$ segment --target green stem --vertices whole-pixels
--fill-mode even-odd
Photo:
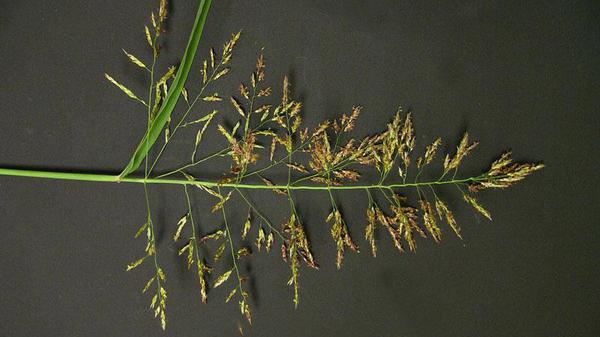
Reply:
[[[199,254],[199,250],[197,238],[195,220],[194,222],[193,214],[190,197],[187,187],[187,185],[184,185],[184,192],[185,192],[188,209],[188,212],[190,220],[191,230],[191,234],[192,234],[190,239],[194,244],[194,251],[196,258],[196,262],[201,262]],[[199,263],[197,263],[197,270],[199,266]],[[197,271],[200,273],[200,270]]]
[[[229,227],[225,210],[225,204],[221,208],[223,218],[230,249],[232,261],[235,271],[238,282],[239,295],[244,297],[244,293],[242,287],[242,283],[240,273],[237,264],[236,260],[237,258],[235,250],[233,244],[231,232]],[[218,191],[220,195],[221,193],[220,188]]]
[[[409,183],[374,184],[366,185],[329,186],[321,185],[273,185],[230,183],[221,183],[212,181],[175,179],[139,178],[135,178],[129,177],[121,178],[117,175],[65,172],[32,170],[0,168],[0,176],[11,176],[63,180],[115,183],[121,182],[126,183],[155,184],[182,185],[189,185],[211,187],[236,188],[245,189],[262,189],[271,190],[275,189],[306,190],[345,190],[368,189],[387,189],[424,186],[456,184],[476,182],[490,179],[484,175],[460,179]]]

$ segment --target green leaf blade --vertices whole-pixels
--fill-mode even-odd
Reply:
[[[131,159],[119,176],[120,180],[136,170],[142,163],[151,148],[161,133],[177,103],[185,83],[195,56],[210,6],[212,0],[201,0],[199,4],[197,13],[192,31],[186,49],[182,58],[180,66],[162,105],[147,131],[137,147]]]

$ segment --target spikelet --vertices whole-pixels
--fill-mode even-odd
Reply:
[[[205,279],[205,271],[209,271],[209,270],[201,260],[197,260],[196,267],[197,265],[197,273],[199,284],[200,290],[200,294],[202,303],[206,303],[207,299],[207,285]]]
[[[265,104],[260,106],[254,110],[254,113],[261,114],[264,116],[265,113],[268,114],[270,110],[272,107],[273,106],[269,104]],[[261,118],[262,120],[262,117]]]
[[[268,236],[267,234],[267,239],[265,247],[265,250],[268,252],[270,252],[273,242],[274,238],[273,232],[269,232]]]
[[[347,226],[343,220],[340,212],[335,208],[329,215],[326,220],[326,222],[331,223],[331,227],[330,231],[336,245],[337,254],[336,255],[336,267],[340,270],[344,256],[344,249],[346,246],[354,251],[359,252],[358,246],[353,242],[350,236]]]
[[[243,226],[242,234],[241,235],[242,239],[245,239],[250,229],[251,225],[251,215],[250,211],[249,211]]]
[[[230,68],[229,67],[225,67],[219,71],[213,76],[213,80],[217,80],[226,75],[230,72]]]
[[[219,102],[223,100],[218,94],[219,93],[214,93],[214,94],[207,96],[203,97],[202,99],[203,101],[212,102]]]
[[[281,106],[285,106],[287,105],[289,101],[290,89],[290,85],[289,80],[287,76],[284,76],[282,89],[282,93]]]
[[[479,212],[481,214],[490,220],[492,220],[490,213],[485,208],[481,206],[475,198],[467,194],[463,194],[463,199]]]
[[[150,32],[149,28],[146,25],[145,27],[145,34],[146,40],[149,46],[153,49],[154,47],[153,39]]]
[[[148,221],[138,228],[138,229],[135,235],[134,234],[134,238],[138,238],[142,233],[148,229],[149,223]]]
[[[243,248],[239,248],[235,255],[236,259],[241,259],[242,257],[246,257],[251,255],[251,252],[249,248],[247,247],[241,247]]]
[[[294,246],[299,255],[299,257],[303,259],[307,266],[315,269],[319,269],[318,268],[310,248],[310,245],[303,226],[296,218],[295,214],[292,214],[287,222],[283,227],[284,232],[288,234],[290,238],[288,243],[290,247]]]
[[[381,210],[378,206],[374,208],[375,213],[375,217],[380,224],[386,229],[392,240],[396,249],[400,252],[403,252],[404,250],[401,243],[401,234],[398,229],[394,228],[392,224],[393,219],[389,219]]]
[[[297,245],[293,243],[290,244],[289,253],[291,276],[287,283],[288,285],[293,287],[294,294],[293,295],[293,302],[296,309],[299,303],[298,279],[299,277],[299,262]]]
[[[213,213],[221,209],[231,196],[232,192],[231,191],[224,197],[221,196],[220,200],[215,204],[213,206],[211,209],[211,213],[212,211]]]
[[[175,242],[178,241],[179,238],[183,229],[187,222],[189,216],[190,215],[186,213],[183,217],[179,218],[181,219],[179,220],[176,228],[177,228],[175,233],[173,239]]]
[[[308,173],[308,171],[303,165],[296,163],[286,163],[286,166],[298,172],[303,173]]]
[[[218,230],[214,232],[205,236],[200,239],[200,243],[202,243],[206,242],[210,240],[217,240],[222,238],[226,235],[225,231],[221,230]]]
[[[534,172],[543,168],[544,164],[520,163],[513,163],[511,158],[511,152],[510,151],[503,153],[500,158],[493,162],[489,170],[485,175],[485,179],[480,180],[469,185],[469,191],[474,192],[488,188],[505,188],[509,187],[515,183],[521,181]]]
[[[258,82],[262,82],[264,80],[265,74],[265,67],[264,56],[262,52],[262,50],[256,62],[256,68],[255,75]]]
[[[194,251],[194,247],[192,244],[192,240],[190,240],[186,245],[179,250],[178,255],[180,256],[187,252],[187,266],[189,270],[194,260],[193,255]]]
[[[242,83],[241,82],[238,89],[240,93],[244,98],[248,100],[249,98],[249,94],[250,94],[247,87]]]
[[[152,284],[156,279],[156,275],[152,277],[151,277],[147,282],[142,291],[142,293],[144,293],[149,289]]]
[[[143,104],[144,105],[146,105],[145,101],[139,98],[129,89],[120,83],[118,82],[109,75],[105,73],[105,78],[114,85],[118,88],[129,97]]]
[[[252,324],[252,316],[250,308],[246,298],[248,296],[244,296],[244,299],[241,301],[239,303],[241,314],[245,317],[249,324]]]
[[[465,132],[461,141],[457,147],[457,151],[453,157],[450,157],[450,155],[446,155],[443,166],[444,166],[444,175],[451,170],[457,168],[460,164],[464,157],[466,157],[478,144],[478,142],[474,142],[469,145],[469,138],[468,133]]]
[[[442,217],[443,214],[445,218],[447,223],[452,229],[458,238],[462,239],[462,237],[460,233],[461,230],[456,221],[453,214],[448,208],[440,199],[436,198],[435,205],[440,221]]]
[[[230,269],[221,275],[217,278],[213,285],[213,288],[217,288],[218,287],[227,281],[231,275],[234,269]]]
[[[408,113],[405,118],[404,123],[402,127],[400,132],[399,147],[398,152],[401,159],[404,165],[405,169],[409,166],[411,161],[410,154],[414,147],[415,138],[413,125],[412,120],[411,113]]]
[[[225,300],[225,303],[228,303],[231,299],[236,293],[238,289],[239,288],[233,288],[227,296]]]
[[[417,166],[420,170],[423,166],[430,164],[435,156],[436,152],[438,148],[441,144],[441,138],[437,138],[434,142],[426,147],[426,149],[425,153],[423,157],[419,157],[417,161]]]
[[[233,34],[231,38],[228,42],[224,44],[221,59],[221,64],[226,65],[224,64],[228,64],[231,59],[233,50],[235,46],[241,35],[241,31],[236,32],[238,33]]]
[[[198,148],[199,145],[202,140],[204,134],[214,117],[217,113],[217,110],[212,110],[214,111],[195,121],[188,123],[188,125],[193,124],[200,123],[204,123],[201,128],[197,131],[194,144],[194,150],[191,157],[192,162],[194,162],[195,158]]]
[[[159,11],[159,21],[162,22],[166,19],[167,15],[167,1],[165,0],[160,0]]]
[[[150,255],[147,255],[127,265],[126,271],[129,271],[137,267],[142,264],[143,261]]]
[[[255,241],[255,244],[258,250],[260,251],[264,243],[266,238],[264,230],[262,228],[259,228],[257,237]]]
[[[124,54],[126,55],[131,62],[141,68],[148,70],[147,66],[135,56],[127,52],[127,51],[123,49]]]
[[[437,224],[435,216],[433,209],[431,205],[427,200],[422,199],[418,201],[423,212],[423,222],[426,229],[431,235],[435,242],[439,242],[441,239],[441,231]]]
[[[213,257],[213,261],[216,262],[221,258],[226,248],[227,244],[226,240],[225,242],[224,240],[218,247],[215,252]]]
[[[375,231],[377,222],[376,221],[375,214],[376,214],[374,206],[370,206],[372,207],[367,208],[367,224],[365,228],[365,240],[370,244],[373,257],[376,257],[377,253],[377,248],[375,240]]]
[[[178,69],[174,66],[172,66],[167,69],[167,70],[159,80],[157,81],[156,86],[159,87],[165,85],[169,79],[171,79],[175,74],[176,69]]]
[[[167,294],[166,289],[162,286],[166,279],[162,269],[158,268],[157,273],[153,279],[157,282],[157,291],[153,297],[151,301],[150,308],[154,313],[154,317],[160,319],[162,329],[165,330],[166,328],[166,306]]]
[[[241,106],[234,97],[230,97],[230,101],[232,105],[238,114],[239,113],[242,117],[246,117],[246,113],[245,112]]]
[[[424,231],[418,226],[417,219],[417,212],[414,208],[402,205],[405,199],[395,195],[393,196],[394,204],[390,206],[394,215],[392,219],[397,225],[398,235],[402,236],[408,245],[409,249],[414,252],[416,249],[415,232],[422,237],[426,237]]]
[[[362,107],[360,106],[354,106],[352,109],[351,113],[348,115],[342,115],[340,122],[341,126],[340,128],[342,132],[349,132],[353,130],[355,125],[355,123],[359,116],[362,109]]]
[[[258,92],[257,97],[267,97],[271,95],[272,91],[271,87],[267,87],[267,88],[262,89]]]

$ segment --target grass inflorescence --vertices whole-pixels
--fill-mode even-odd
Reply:
[[[154,269],[141,291],[151,293],[150,307],[165,330],[167,301],[166,277],[157,254],[154,219],[150,205],[150,186],[156,184],[180,185],[185,195],[185,214],[175,220],[172,237],[188,269],[196,274],[200,302],[207,303],[209,288],[228,287],[225,302],[236,301],[245,320],[252,323],[252,309],[247,284],[248,278],[239,267],[240,260],[247,258],[257,251],[276,252],[289,267],[288,285],[292,288],[292,300],[294,307],[300,304],[299,284],[302,265],[318,270],[318,264],[312,252],[302,219],[296,210],[295,191],[303,190],[326,194],[329,200],[329,212],[324,221],[329,224],[331,238],[336,250],[335,266],[341,269],[347,250],[359,252],[359,240],[352,236],[338,200],[345,191],[366,193],[364,240],[373,256],[377,255],[377,231],[384,232],[398,252],[417,250],[417,237],[442,240],[444,225],[461,240],[461,229],[451,209],[436,191],[441,186],[455,186],[458,196],[475,211],[491,221],[491,213],[475,198],[479,190],[506,188],[542,168],[543,164],[513,163],[510,152],[503,153],[483,174],[457,178],[458,167],[478,145],[465,132],[455,151],[444,156],[438,179],[420,180],[421,175],[439,155],[443,139],[436,138],[421,155],[415,155],[415,130],[411,114],[398,109],[382,132],[359,139],[351,137],[363,109],[356,105],[348,113],[310,128],[303,123],[301,102],[293,98],[290,81],[284,76],[280,97],[276,99],[271,86],[266,83],[266,62],[262,50],[247,81],[236,86],[232,95],[222,95],[212,89],[214,83],[231,74],[230,63],[241,32],[233,34],[220,50],[209,49],[209,56],[200,63],[201,88],[194,95],[185,86],[210,4],[210,0],[201,0],[190,39],[179,68],[169,67],[161,72],[156,69],[167,11],[166,0],[160,0],[158,11],[151,14],[149,27],[145,26],[145,35],[150,53],[150,62],[127,51],[124,56],[149,77],[147,96],[135,93],[108,73],[106,80],[146,110],[147,129],[129,163],[120,175],[110,175],[6,169],[0,168],[0,175],[117,183],[137,183],[143,185],[146,204],[146,215],[134,236],[145,238],[144,254],[125,267],[127,271],[149,263]],[[196,129],[188,160],[167,173],[155,174],[154,169],[172,140],[183,127]],[[274,224],[246,192],[268,190],[284,198],[289,206],[289,214],[280,226]],[[194,190],[215,200],[211,211],[222,216],[222,226],[215,231],[202,236],[191,196]],[[225,159],[231,163],[222,180],[214,181],[193,176],[190,171],[203,163]],[[200,157],[203,141],[211,131],[225,139],[227,146],[216,152]],[[231,223],[229,202],[237,198],[248,206],[244,223]],[[277,183],[268,177],[270,170],[284,167],[288,177]],[[218,123],[219,113],[238,119],[232,128]],[[361,176],[367,169],[379,176],[376,183],[362,182]],[[180,116],[171,115],[181,96],[186,106]],[[418,200],[411,201],[399,192],[408,189],[415,190]],[[241,237],[234,236],[231,226],[241,226]],[[219,111],[215,102],[227,103],[227,110]],[[142,177],[129,176],[140,168],[144,167]],[[222,263],[225,271],[219,274],[212,272]],[[151,156],[150,148],[157,146],[156,154]],[[206,111],[202,116],[194,115],[197,110]],[[162,133],[161,146],[155,145]]]

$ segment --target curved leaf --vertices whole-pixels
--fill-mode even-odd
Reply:
[[[195,56],[206,19],[210,6],[212,0],[200,0],[199,6],[191,34],[179,68],[162,105],[143,138],[140,142],[128,164],[119,176],[119,178],[123,178],[137,169],[146,157],[150,149],[156,141],[169,118],[178,101],[185,83]]]

